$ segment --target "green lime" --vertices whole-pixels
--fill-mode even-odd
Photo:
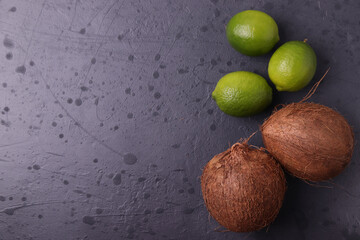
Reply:
[[[312,48],[304,41],[291,41],[284,44],[278,48],[272,56],[269,63],[268,70],[269,77],[276,87],[277,91],[287,91],[292,92],[300,90],[304,87],[310,82],[313,77],[315,73],[317,64],[316,55]]]
[[[265,13],[260,11],[254,10],[247,10],[234,15],[231,19],[228,24],[226,28],[226,32],[227,38],[232,47],[243,54],[250,56],[256,56],[265,54],[269,52],[279,40],[278,27],[276,23],[272,17]]]
[[[217,84],[215,89],[212,94],[212,98],[214,99],[221,110],[227,114],[234,116],[241,117],[253,115],[258,113],[265,109],[272,101],[272,90],[264,78],[257,74],[251,72],[241,71],[237,71],[228,74],[222,77]]]

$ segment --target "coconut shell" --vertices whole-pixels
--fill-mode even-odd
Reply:
[[[322,181],[330,179],[338,175],[350,162],[354,146],[354,136],[351,127],[342,115],[330,108],[319,104],[311,103],[293,103],[272,114],[264,123],[261,128],[262,135],[264,144],[269,153],[277,159],[283,166],[288,171],[293,175],[304,180],[317,181]]]
[[[232,231],[239,232],[248,232],[258,230],[270,224],[276,217],[282,205],[286,187],[286,183],[283,171],[275,159],[265,152],[260,150],[249,147],[246,143],[237,143],[224,152],[217,155],[210,160],[204,169],[201,178],[201,184],[202,192],[206,207],[213,218],[226,228]]]

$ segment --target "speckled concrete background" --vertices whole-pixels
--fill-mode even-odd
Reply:
[[[245,57],[229,46],[224,32],[227,21],[237,12],[248,9],[262,10],[273,16],[279,25],[281,42],[308,39],[318,55],[318,69],[315,79],[319,79],[327,67],[332,67],[327,77],[311,100],[335,108],[345,116],[353,127],[358,142],[359,130],[360,2],[355,0],[333,1],[277,1],[183,0],[129,1],[123,0],[96,1],[74,0],[0,0],[0,107],[1,111],[0,170],[0,239],[227,239],[296,239],[310,239],[351,240],[360,239],[360,219],[359,148],[356,147],[352,162],[344,173],[323,187],[314,187],[288,176],[288,189],[283,207],[276,221],[266,230],[248,234],[215,231],[219,224],[210,219],[202,201],[199,178],[202,168],[213,155],[225,150],[229,145],[252,134],[271,112],[272,107],[262,114],[249,118],[233,118],[222,113],[209,97],[218,79],[228,72],[239,70],[253,71],[267,77],[267,65],[270,55],[259,57]],[[311,87],[296,93],[275,93],[274,105],[300,100]],[[261,145],[261,137],[258,133],[252,140],[252,144]]]

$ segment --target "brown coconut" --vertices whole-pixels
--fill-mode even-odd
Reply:
[[[294,103],[288,105],[272,114],[262,125],[261,130],[264,144],[269,153],[279,161],[287,171],[299,178],[312,181],[321,181],[330,179],[338,175],[350,162],[354,146],[354,136],[351,127],[342,115],[330,108],[319,104],[311,103]]]
[[[255,149],[244,143],[236,143],[226,151],[215,156],[208,162],[203,171],[201,178],[201,185],[203,197],[207,208],[213,218],[226,228],[232,231],[239,232],[248,232],[258,230],[268,225],[274,221],[282,205],[286,187],[285,177],[283,171],[278,163],[268,154],[261,150]]]

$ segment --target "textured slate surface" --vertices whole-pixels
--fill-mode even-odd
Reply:
[[[270,239],[342,239],[349,240],[360,239],[360,220],[359,147],[355,148],[353,159],[349,167],[331,183],[321,184],[329,187],[315,187],[287,176],[288,188],[284,205],[276,221],[266,230],[249,234],[240,234],[215,231],[219,224],[210,219],[202,201],[199,178],[202,168],[213,155],[225,150],[229,145],[253,133],[276,105],[300,100],[311,87],[296,93],[276,93],[273,105],[265,113],[249,118],[233,118],[222,113],[209,97],[218,79],[228,72],[239,70],[254,71],[267,78],[267,63],[271,54],[257,58],[244,56],[229,47],[224,31],[227,21],[237,12],[248,9],[263,10],[272,15],[279,25],[281,42],[308,39],[318,55],[318,69],[315,79],[319,79],[329,65],[332,69],[311,100],[335,108],[343,114],[354,128],[357,141],[359,140],[359,93],[360,5],[358,1],[286,1],[174,0],[138,1],[32,0],[0,0],[0,7],[0,106],[1,110],[0,171],[0,239],[240,239],[255,240]],[[261,146],[261,137],[259,133],[251,140],[252,144]]]

